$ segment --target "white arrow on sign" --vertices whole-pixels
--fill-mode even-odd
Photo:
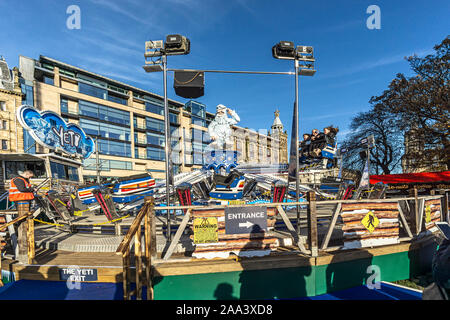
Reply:
[[[248,221],[244,223],[239,223],[239,227],[241,228],[246,227],[244,228],[249,228],[253,226],[255,224],[249,221]]]

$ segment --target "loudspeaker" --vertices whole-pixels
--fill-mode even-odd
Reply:
[[[174,87],[175,93],[179,96],[186,98],[196,98],[200,97],[204,95],[204,72],[188,71],[175,71],[174,78]]]

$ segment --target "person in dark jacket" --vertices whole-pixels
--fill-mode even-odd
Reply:
[[[320,133],[318,129],[314,129],[312,130],[311,143],[310,150],[311,150],[310,154],[312,157],[319,158],[321,155],[321,149],[323,149],[323,145],[325,142],[325,134],[321,132]]]
[[[300,143],[300,153],[299,151],[300,157],[305,156],[303,157],[307,157],[309,156],[311,140],[311,136],[310,135],[305,133],[304,135],[303,133],[303,139]]]
[[[334,128],[333,126],[329,126],[329,127],[324,128],[324,132],[326,143],[334,147],[335,143],[335,138],[339,130],[338,128]]]

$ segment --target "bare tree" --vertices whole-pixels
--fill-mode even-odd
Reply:
[[[375,104],[375,111],[391,113],[399,117],[398,127],[405,132],[405,139],[406,145],[404,158],[409,160],[409,165],[417,169],[422,168],[448,170],[450,166],[450,141],[449,135],[450,125],[449,82],[450,74],[449,70],[450,44],[450,38],[448,37],[434,47],[435,53],[419,59],[416,55],[406,58],[416,75],[407,79],[403,74],[398,74],[381,96],[373,98],[371,102]]]
[[[360,113],[352,119],[350,126],[352,132],[342,144],[340,148],[348,151],[343,155],[344,167],[350,169],[362,171],[366,160],[359,155],[364,153],[367,149],[367,144],[360,142],[373,134],[375,142],[374,148],[370,148],[370,173],[373,174],[379,171],[385,174],[389,174],[399,168],[402,152],[402,135],[400,134],[395,115],[382,111],[375,111],[373,106],[370,111]]]

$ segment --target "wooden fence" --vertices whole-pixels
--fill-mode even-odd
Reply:
[[[137,300],[142,300],[142,286],[145,285],[147,290],[147,300],[153,300],[152,274],[152,259],[156,258],[156,237],[155,210],[153,197],[146,197],[144,205],[133,221],[130,228],[117,249],[116,254],[121,255],[123,263],[123,284],[124,300],[130,300],[131,296],[135,295]],[[136,287],[134,291],[130,291],[131,273],[131,247],[133,238],[134,240],[135,276]],[[142,221],[144,229],[144,252],[142,252]]]

